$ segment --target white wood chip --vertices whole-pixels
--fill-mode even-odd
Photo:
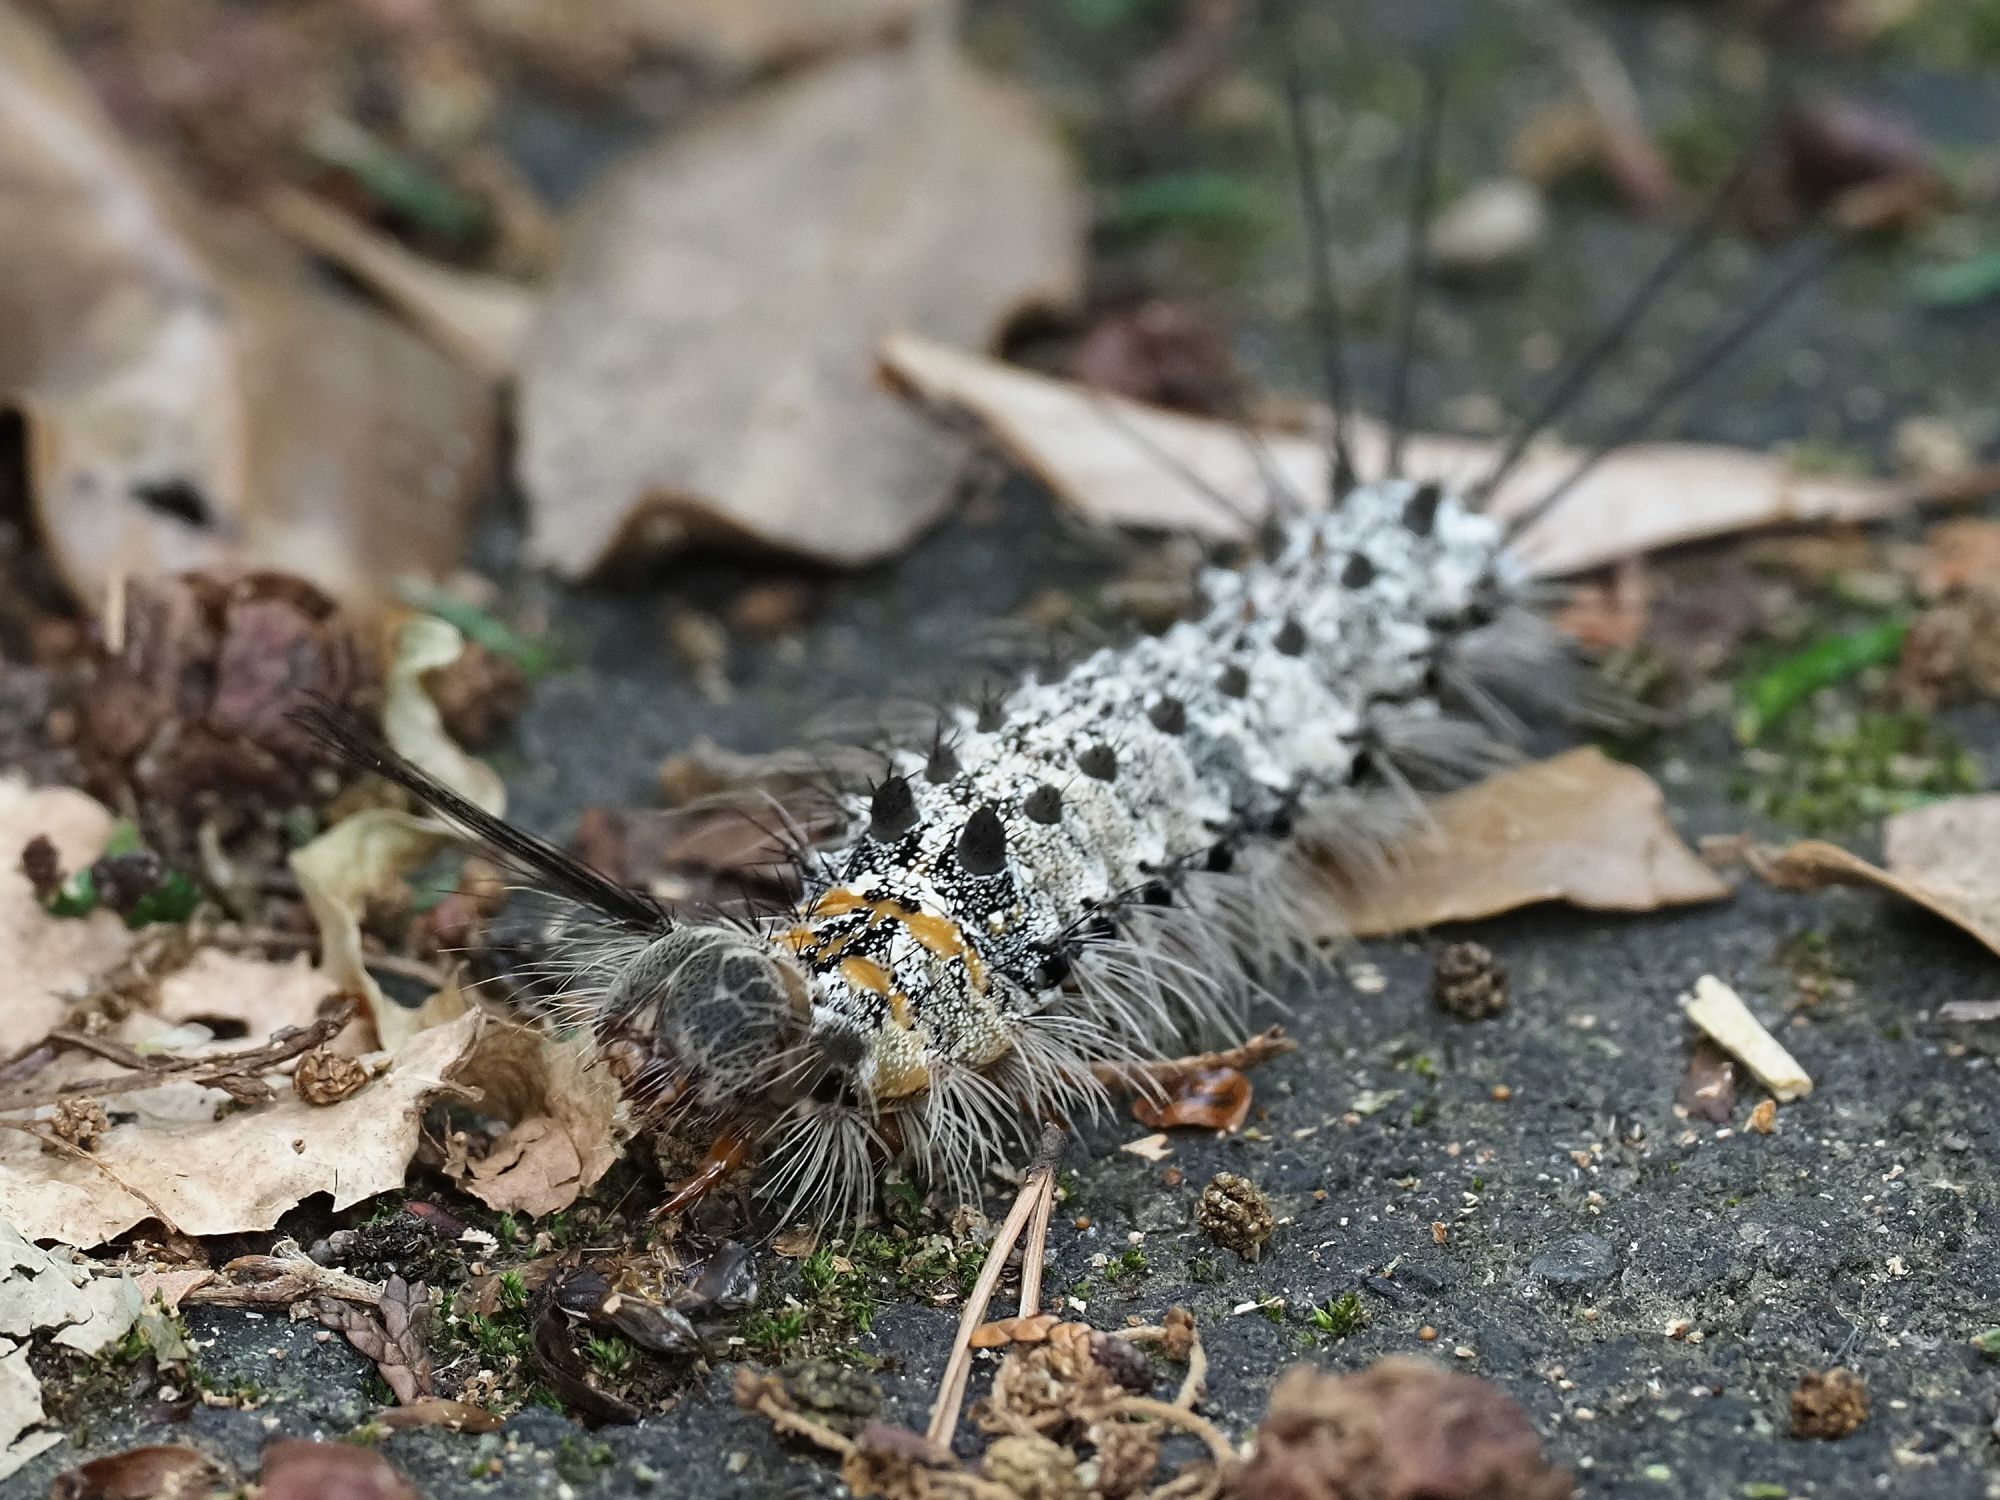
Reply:
[[[1810,1093],[1814,1083],[1784,1046],[1753,1016],[1737,993],[1715,976],[1705,975],[1697,980],[1692,994],[1681,999],[1688,1018],[1719,1046],[1744,1065],[1778,1101],[1789,1102]]]

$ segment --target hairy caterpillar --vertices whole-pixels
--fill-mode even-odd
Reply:
[[[838,797],[839,834],[800,859],[800,894],[789,910],[687,923],[474,807],[333,718],[315,716],[316,730],[478,835],[578,908],[574,1005],[607,1035],[641,1039],[647,1097],[682,1121],[713,1126],[763,1163],[762,1190],[783,1217],[842,1218],[866,1208],[881,1164],[897,1160],[934,1184],[971,1198],[987,1165],[1024,1154],[1038,1119],[1090,1113],[1106,1102],[1092,1065],[1170,1056],[1199,1034],[1240,1032],[1259,966],[1292,950],[1322,860],[1365,860],[1421,812],[1424,798],[1493,766],[1530,715],[1574,717],[1601,709],[1508,542],[1528,517],[1502,527],[1466,493],[1396,475],[1357,482],[1340,437],[1341,384],[1334,378],[1336,505],[1273,525],[1258,561],[1206,574],[1201,615],[1016,688],[995,702],[946,712],[930,742],[897,750],[881,780]],[[1792,277],[1667,384],[1671,395],[1708,370],[1800,284]],[[1716,224],[1711,212],[1673,249],[1617,320],[1622,331]],[[1320,320],[1337,339],[1331,286],[1321,285]],[[1600,339],[1577,369],[1607,356],[1613,341]]]

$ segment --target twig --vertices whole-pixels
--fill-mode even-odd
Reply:
[[[1040,1312],[1041,1292],[1048,1236],[1055,1198],[1055,1174],[1052,1163],[1050,1172],[1040,1180],[1023,1247],[1018,1315],[1029,1318]]]
[[[1233,1049],[1155,1062],[1092,1063],[1091,1076],[1108,1088],[1142,1090],[1170,1088],[1192,1074],[1205,1070],[1228,1067],[1245,1070],[1295,1050],[1297,1044],[1286,1036],[1281,1026],[1275,1026]]]
[[[384,1291],[380,1285],[312,1261],[292,1239],[280,1240],[267,1255],[247,1255],[233,1259],[220,1268],[223,1279],[201,1284],[182,1294],[180,1301],[238,1307],[295,1303],[313,1296],[325,1296],[370,1306],[379,1306]]]
[[[996,1233],[987,1258],[968,1297],[940,1386],[927,1433],[928,1441],[948,1449],[962,1408],[972,1360],[971,1336],[980,1325],[1003,1272],[1009,1255],[1044,1196],[1052,1195],[1056,1166],[1068,1138],[1062,1126],[1045,1125],[1036,1153],[1011,1210]]]
[[[91,1038],[75,1033],[59,1033],[64,1042],[89,1050],[134,1071],[119,1076],[84,1079],[1,1101],[0,1109],[15,1110],[34,1108],[76,1097],[100,1097],[136,1092],[177,1081],[204,1083],[266,1071],[333,1038],[351,1021],[355,1008],[351,1000],[306,1027],[286,1028],[258,1046],[233,1052],[169,1059],[151,1059],[102,1038]]]
[[[50,1148],[80,1160],[104,1176],[117,1187],[145,1205],[171,1234],[188,1238],[167,1211],[146,1192],[126,1181],[93,1154],[49,1132],[37,1128],[34,1124],[0,1117],[0,1128],[12,1129],[31,1136]]]

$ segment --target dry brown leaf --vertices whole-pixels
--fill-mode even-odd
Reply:
[[[1917,576],[1918,587],[1928,597],[1937,597],[1968,589],[2000,593],[2000,521],[1967,516],[1944,522],[1929,529],[1925,536]]]
[[[419,1427],[437,1427],[454,1432],[485,1433],[499,1431],[505,1423],[501,1417],[483,1408],[447,1398],[429,1396],[419,1398],[379,1413],[374,1420],[377,1425],[394,1432]]]
[[[0,1131],[0,1202],[21,1234],[88,1249],[151,1217],[154,1210],[120,1183],[138,1185],[188,1234],[195,1236],[267,1230],[293,1205],[313,1193],[328,1193],[336,1210],[401,1185],[418,1139],[423,1109],[432,1098],[453,1086],[449,1081],[476,1048],[483,1017],[473,1014],[415,1036],[367,1090],[339,1104],[318,1108],[284,1092],[271,1103],[210,1120],[113,1124],[87,1162],[43,1152],[33,1137]]]
[[[689,55],[728,73],[746,73],[881,40],[900,33],[926,17],[947,19],[955,8],[950,0],[618,0],[617,8],[631,36],[645,47]]]
[[[874,385],[874,345],[900,326],[976,346],[1024,306],[1069,300],[1080,286],[1082,214],[1077,192],[1048,128],[1023,95],[975,72],[929,32],[910,45],[831,64],[769,89],[616,168],[575,222],[531,343],[519,390],[519,474],[532,511],[534,551],[566,576],[577,577],[702,537],[747,542],[842,565],[860,565],[896,552],[946,505],[961,447]]]
[[[329,1296],[319,1299],[317,1310],[320,1323],[341,1333],[357,1351],[376,1364],[378,1373],[403,1406],[432,1394],[432,1366],[423,1333],[430,1314],[429,1293],[423,1282],[407,1283],[399,1274],[391,1274],[382,1290],[378,1306],[373,1308]]]
[[[1553,899],[1594,910],[1642,911],[1725,898],[1730,888],[1679,838],[1665,817],[1664,800],[1656,784],[1642,772],[1610,760],[1592,747],[1507,771],[1434,804],[1432,822],[1391,850],[1386,867],[1367,878],[1338,879],[1323,935],[1376,935],[1483,917]]]
[[[1319,441],[1288,430],[1248,434],[1238,426],[1143,406],[909,334],[896,334],[881,346],[884,373],[926,402],[979,416],[1003,448],[1085,516],[1103,524],[1241,537],[1270,505],[1271,480],[1313,504],[1326,494],[1326,453]],[[1778,458],[1719,445],[1659,443],[1630,446],[1607,459],[1519,538],[1519,552],[1543,576],[1567,574],[1691,541],[1774,525],[1867,520],[1896,513],[1924,501],[1969,500],[2000,486],[2000,471],[1981,469],[1941,478],[1882,480],[1794,473]],[[1407,470],[1466,483],[1493,466],[1497,447],[1481,439],[1412,434],[1404,451]],[[1540,445],[1515,469],[1493,498],[1492,510],[1502,517],[1524,510],[1566,476],[1578,455],[1557,445]],[[1361,473],[1382,472],[1388,435],[1383,425],[1357,413],[1349,419],[1348,434]]]
[[[46,835],[56,847],[65,869],[84,868],[101,853],[114,821],[110,812],[84,793],[64,788],[32,789],[19,780],[0,775],[0,974],[5,976],[5,1001],[0,1006],[0,1055],[35,1044],[64,1018],[66,996],[118,962],[130,949],[135,937],[109,910],[96,910],[81,918],[58,918],[43,910],[19,864],[22,848],[37,835]]]
[[[484,1157],[467,1162],[463,1188],[493,1209],[536,1217],[568,1207],[610,1168],[633,1127],[621,1091],[586,1034],[559,1040],[531,1026],[497,1025],[490,1030],[459,1081],[481,1091],[480,1112],[515,1122]]]
[[[1829,883],[1870,884],[1895,893],[1926,908],[2000,954],[2000,794],[1956,798],[1894,815],[1884,824],[1884,869],[1830,843],[1811,840],[1793,844],[1774,861],[1758,864],[1759,872],[1782,886],[1810,889]]]
[[[1133,1100],[1130,1110],[1135,1121],[1152,1129],[1199,1128],[1232,1133],[1241,1128],[1247,1118],[1254,1094],[1248,1076],[1238,1068],[1218,1067],[1194,1071],[1177,1080],[1159,1097],[1140,1095]]]
[[[12,8],[0,12],[0,209],[9,231],[0,242],[0,406],[18,407],[25,419],[31,510],[50,554],[81,601],[98,608],[119,577],[259,564],[304,575],[346,600],[378,601],[401,573],[440,572],[455,562],[487,471],[496,426],[489,391],[385,316],[328,292],[261,226],[225,226],[220,210],[189,211],[165,185],[148,180],[54,47]]]
[[[142,1446],[93,1459],[63,1472],[52,1483],[50,1494],[63,1500],[203,1500],[229,1489],[231,1476],[219,1461],[191,1447],[175,1443]]]
[[[494,277],[463,271],[430,261],[312,194],[282,186],[263,201],[263,212],[283,232],[304,248],[346,271],[403,315],[412,325],[475,372],[494,382],[513,378],[536,313],[537,296],[525,287]]]

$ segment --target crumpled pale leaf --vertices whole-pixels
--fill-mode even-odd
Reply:
[[[21,850],[36,835],[46,835],[56,847],[65,869],[84,868],[101,853],[115,822],[110,812],[84,793],[66,788],[31,788],[18,779],[0,775],[0,974],[5,976],[5,1001],[0,1006],[0,1056],[33,1044],[63,1020],[66,996],[125,957],[135,937],[110,910],[96,910],[80,918],[56,918],[42,907],[20,865]]]
[[[1793,844],[1773,861],[1752,863],[1767,879],[1790,888],[1812,889],[1830,883],[1875,885],[1917,903],[2000,954],[2000,794],[1953,798],[1893,815],[1883,824],[1884,868],[1828,842],[1809,840]]]
[[[9,229],[0,246],[0,403],[25,417],[29,503],[48,552],[79,600],[98,609],[119,577],[258,564],[303,575],[350,602],[383,600],[399,573],[438,573],[455,563],[491,461],[496,425],[490,390],[386,316],[320,286],[276,236],[210,205],[197,213],[138,166],[59,53],[15,8],[0,9],[0,213]]]
[[[1239,426],[1140,405],[909,334],[886,338],[880,355],[885,375],[928,403],[977,415],[1007,452],[1080,512],[1099,523],[1228,538],[1244,536],[1271,505],[1273,487],[1316,507],[1326,496],[1327,454],[1321,441],[1289,430],[1248,433]],[[1796,473],[1775,457],[1715,444],[1647,443],[1624,448],[1605,460],[1519,538],[1517,549],[1537,573],[1555,577],[1687,542],[1768,526],[1863,521],[1891,515],[1926,501],[1971,500],[2000,487],[2000,471],[1977,469],[1951,476],[1888,480]],[[1405,443],[1405,471],[1418,475],[1477,476],[1498,460],[1498,446],[1486,440],[1416,433]],[[1496,492],[1490,509],[1502,518],[1526,509],[1567,475],[1579,454],[1553,443],[1537,445]],[[1387,428],[1363,413],[1349,418],[1348,437],[1361,474],[1384,470]]]
[[[514,1122],[483,1157],[466,1162],[459,1183],[468,1192],[496,1210],[538,1217],[569,1206],[614,1164],[633,1127],[620,1087],[599,1059],[593,1040],[585,1033],[559,1040],[532,1026],[498,1025],[491,1029],[459,1081],[481,1091],[480,1112]]]
[[[474,1012],[412,1038],[365,1091],[332,1106],[313,1106],[284,1091],[271,1102],[211,1120],[138,1125],[114,1122],[87,1162],[42,1151],[34,1137],[0,1131],[0,1199],[21,1234],[87,1249],[152,1217],[154,1210],[120,1183],[141,1187],[190,1236],[269,1230],[285,1212],[312,1193],[328,1193],[336,1210],[401,1185],[420,1133],[422,1113],[476,1049],[483,1018]]]
[[[283,1029],[308,1026],[318,1015],[321,1004],[339,987],[317,971],[303,954],[283,963],[203,947],[184,966],[159,981],[151,1009],[166,1020],[179,1024],[196,1021],[213,1029],[218,1022],[240,1023],[249,1037],[257,1040]]]
[[[962,446],[875,386],[872,352],[879,337],[902,326],[964,344],[983,344],[1009,316],[1031,305],[1069,301],[1080,287],[1083,214],[1076,187],[1049,129],[1022,94],[972,69],[929,27],[908,45],[834,62],[759,92],[614,169],[573,223],[520,379],[517,470],[531,509],[533,552],[569,578],[705,538],[751,543],[840,565],[862,565],[895,552],[947,505]]]
[[[1487,916],[1554,899],[1592,910],[1641,911],[1726,898],[1730,888],[1688,848],[1666,819],[1663,796],[1653,781],[1637,769],[1611,761],[1595,748],[1582,748],[1508,771],[1433,803],[1430,821],[1390,850],[1383,867],[1360,879],[1330,876],[1335,890],[1322,936],[1372,936]]]
[[[380,1047],[396,1051],[412,1031],[450,1019],[465,1009],[455,990],[443,991],[416,1011],[388,999],[365,964],[360,921],[370,899],[400,891],[404,878],[456,840],[451,828],[435,819],[390,808],[371,808],[348,816],[290,855],[289,863],[312,914],[321,939],[320,973],[336,988],[363,995]],[[495,815],[505,811],[505,786],[491,769],[453,744],[444,731],[441,715],[422,684],[424,674],[453,662],[464,648],[464,637],[454,626],[432,616],[421,616],[402,626],[385,685],[382,733],[391,747],[433,776]]]
[[[138,1288],[129,1277],[105,1273],[61,1250],[45,1251],[28,1241],[7,1219],[0,1219],[0,1480],[62,1438],[60,1433],[34,1431],[43,1419],[39,1382],[28,1361],[29,1341],[38,1334],[85,1354],[96,1354],[125,1334],[139,1315],[142,1305]]]

